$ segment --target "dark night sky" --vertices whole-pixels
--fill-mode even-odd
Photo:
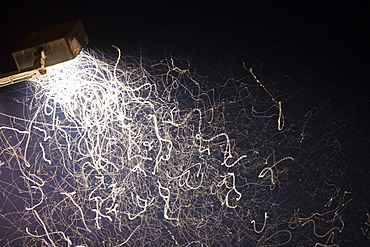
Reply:
[[[8,1],[2,4],[0,18],[2,36],[0,50],[0,73],[5,73],[17,69],[10,53],[28,33],[75,19],[81,19],[90,39],[90,47],[112,52],[111,45],[118,45],[124,53],[129,53],[149,50],[189,58],[195,54],[202,57],[212,67],[226,57],[235,57],[235,53],[250,57],[257,61],[256,66],[269,63],[282,73],[296,78],[296,83],[309,83],[311,88],[328,88],[320,93],[327,97],[348,97],[352,107],[359,108],[360,118],[368,118],[365,112],[369,110],[370,82],[369,55],[370,33],[366,24],[370,22],[369,14],[370,10],[369,5],[344,1],[323,1],[311,2],[283,1],[278,3],[274,1],[117,1],[113,2],[99,1],[38,1],[32,3],[28,1]]]
[[[271,1],[221,1],[130,1],[100,2],[64,1],[60,3],[53,1],[40,1],[34,4],[27,1],[7,1],[6,5],[2,2],[0,19],[2,36],[0,52],[2,56],[0,72],[5,72],[16,67],[11,56],[11,52],[22,39],[28,33],[75,19],[81,19],[90,38],[92,45],[101,48],[107,47],[113,44],[119,45],[123,50],[137,50],[144,41],[166,46],[171,43],[180,49],[189,46],[196,50],[204,50],[221,55],[238,51],[254,56],[261,57],[264,50],[274,45],[280,45],[288,47],[292,50],[302,52],[313,61],[321,62],[327,52],[332,56],[338,56],[333,59],[342,64],[335,64],[343,67],[335,68],[340,70],[346,67],[355,66],[358,70],[367,68],[360,65],[368,59],[369,31],[366,24],[369,20],[369,7],[356,3],[336,1],[335,4],[322,2],[291,3],[285,1],[278,3]]]

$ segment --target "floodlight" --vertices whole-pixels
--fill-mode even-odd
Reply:
[[[0,87],[10,85],[25,80],[40,76],[46,73],[46,67],[64,62],[75,58],[89,41],[83,26],[80,20],[76,20],[39,31],[34,32],[25,37],[23,41],[19,45],[12,53],[14,59],[19,70],[0,75]]]

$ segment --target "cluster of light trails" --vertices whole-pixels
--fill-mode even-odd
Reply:
[[[0,126],[1,204],[0,218],[3,223],[0,240],[1,246],[16,246],[20,244],[31,246],[268,246],[281,246],[298,242],[319,246],[339,246],[338,238],[345,227],[345,220],[340,216],[352,199],[351,192],[342,189],[325,178],[310,181],[307,177],[313,177],[308,168],[323,157],[317,157],[307,160],[314,151],[308,132],[309,118],[289,123],[285,120],[284,102],[290,98],[278,100],[272,91],[260,81],[251,69],[246,69],[243,79],[229,79],[220,87],[191,71],[188,60],[166,58],[155,62],[122,55],[117,47],[118,57],[112,61],[90,50],[84,50],[74,60],[50,67],[47,74],[27,83],[27,95],[17,101],[24,104],[24,118],[10,116],[12,125]],[[305,201],[316,200],[318,196],[323,200],[311,208]],[[324,155],[335,160],[336,151],[328,151]],[[321,188],[322,193],[316,192],[314,188]],[[313,151],[305,153],[306,148]]]

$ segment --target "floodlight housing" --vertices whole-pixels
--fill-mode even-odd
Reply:
[[[76,20],[29,34],[24,39],[12,53],[13,57],[19,70],[0,75],[0,87],[16,83],[28,79],[40,76],[46,73],[46,67],[74,59],[87,44],[89,41],[83,26],[80,20]]]

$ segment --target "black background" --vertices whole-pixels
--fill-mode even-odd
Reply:
[[[125,54],[145,50],[171,53],[175,56],[191,57],[194,53],[211,63],[239,53],[257,60],[259,64],[271,62],[289,76],[301,76],[306,73],[297,83],[310,83],[315,88],[336,87],[334,97],[342,92],[361,105],[368,105],[369,95],[369,49],[370,33],[368,28],[370,7],[362,1],[350,2],[344,1],[175,1],[32,1],[9,1],[1,4],[0,21],[1,25],[0,74],[17,69],[10,53],[24,37],[31,32],[76,19],[81,19],[91,41],[89,46],[108,52],[111,45],[118,45]]]
[[[89,47],[115,55],[115,51],[110,45],[118,45],[124,54],[129,54],[150,51],[159,54],[159,59],[166,54],[189,59],[196,56],[211,67],[217,68],[221,62],[226,67],[235,62],[241,67],[242,62],[248,60],[247,65],[261,68],[260,76],[268,76],[273,73],[289,76],[295,84],[301,85],[307,95],[322,103],[331,100],[335,110],[342,113],[347,112],[365,131],[369,131],[370,109],[370,73],[369,56],[370,32],[368,26],[370,22],[370,4],[363,1],[229,1],[9,1],[1,3],[0,11],[1,37],[0,54],[0,75],[17,69],[11,53],[26,35],[32,32],[76,19],[81,20],[90,39]],[[301,102],[297,104],[302,107],[301,115],[307,112],[309,102]],[[269,70],[262,67],[266,64],[270,65]]]

